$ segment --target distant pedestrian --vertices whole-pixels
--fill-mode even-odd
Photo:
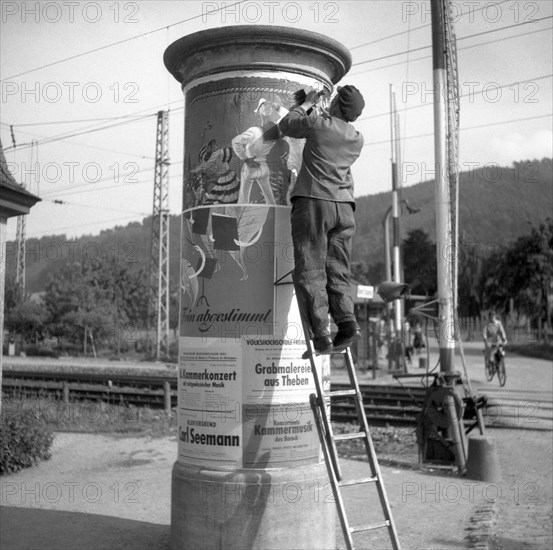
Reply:
[[[419,355],[421,350],[424,346],[422,328],[421,323],[416,319],[413,329],[413,347],[416,354]]]
[[[409,322],[405,318],[403,326],[403,336],[405,357],[408,363],[411,363],[412,354],[413,350],[412,341],[411,326]]]

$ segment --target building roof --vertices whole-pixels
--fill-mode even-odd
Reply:
[[[8,168],[1,141],[0,142],[0,218],[7,218],[21,215],[28,214],[31,208],[41,199],[24,189],[24,187],[15,180]]]

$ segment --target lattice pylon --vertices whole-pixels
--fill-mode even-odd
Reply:
[[[149,319],[155,325],[156,335],[156,359],[160,359],[162,355],[167,356],[169,351],[169,214],[168,191],[168,175],[169,163],[168,150],[168,111],[159,111],[157,117],[153,206],[151,241],[150,274],[151,286],[150,310]]]
[[[453,310],[457,311],[458,292],[459,222],[459,140],[460,105],[457,58],[456,38],[452,20],[454,16],[450,0],[446,0],[444,15],[444,32],[446,49],[445,55],[447,78],[447,121],[448,125],[447,138],[447,156],[449,184],[450,191],[451,241],[454,248],[452,256],[452,268]]]
[[[22,215],[17,217],[16,241],[17,245],[16,282],[22,299],[25,295],[25,282],[26,278],[25,274],[26,268],[25,261],[26,245],[25,247],[26,235],[26,216]],[[24,184],[22,188],[25,188]]]

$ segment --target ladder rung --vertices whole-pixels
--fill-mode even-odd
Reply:
[[[346,440],[358,439],[365,438],[366,434],[366,432],[362,431],[364,432],[353,432],[344,434],[340,434],[334,435],[334,439],[337,441]]]
[[[340,481],[339,484],[341,487],[346,486],[350,486],[369,483],[376,482],[379,480],[378,476],[373,476],[369,477],[361,478],[353,480],[348,480]]]
[[[355,389],[348,389],[346,390],[336,390],[328,392],[325,393],[325,396],[330,397],[349,396],[356,395],[356,392],[357,393]]]
[[[390,523],[387,519],[386,521],[378,523],[358,526],[350,527],[350,532],[352,533],[366,531],[373,530],[386,527],[389,527]]]

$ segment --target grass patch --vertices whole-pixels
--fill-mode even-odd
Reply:
[[[43,423],[49,430],[66,432],[114,434],[132,437],[144,436],[161,437],[176,435],[177,429],[176,410],[172,409],[170,416],[162,409],[109,404],[97,401],[88,401],[64,403],[60,401],[45,399],[5,399],[3,403],[3,408],[27,414],[32,414]]]
[[[92,401],[66,403],[49,399],[4,399],[3,408],[17,413],[33,417],[50,432],[92,433],[114,435],[121,437],[145,437],[158,438],[176,436],[178,428],[176,408],[169,415],[162,409],[154,409],[146,407],[125,406]],[[371,426],[371,434],[379,462],[414,467],[418,467],[418,450],[414,427]],[[338,443],[338,451],[341,457],[359,460],[366,460],[365,448],[362,440],[351,440]],[[334,434],[358,431],[356,423],[332,422]]]

